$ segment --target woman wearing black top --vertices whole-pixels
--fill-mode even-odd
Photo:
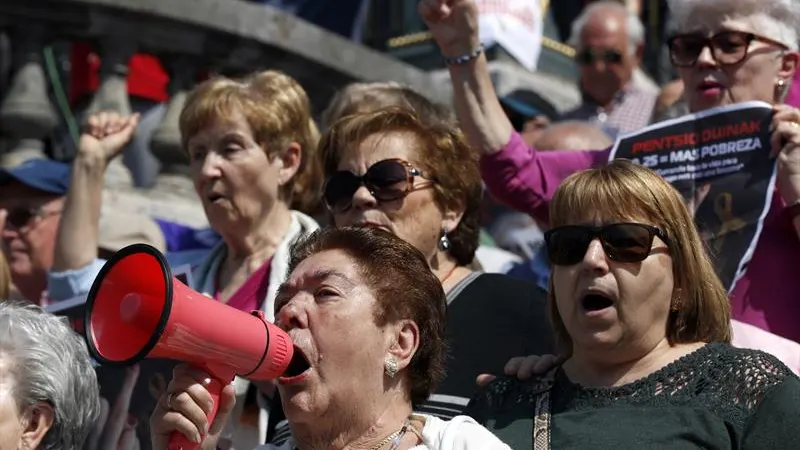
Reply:
[[[408,108],[392,108],[346,116],[335,123],[323,136],[320,145],[326,181],[323,197],[336,225],[376,226],[388,230],[411,243],[427,257],[432,270],[441,281],[448,300],[446,333],[449,350],[446,365],[446,377],[420,411],[447,419],[461,413],[476,390],[475,380],[478,374],[502,370],[507,361],[524,349],[554,350],[552,334],[546,312],[546,295],[535,285],[497,274],[486,274],[470,269],[478,246],[480,209],[482,190],[477,155],[467,144],[456,126],[427,113],[410,102]]]
[[[513,448],[560,449],[697,449],[797,449],[800,424],[800,380],[772,355],[730,347],[729,305],[724,288],[715,274],[682,196],[655,172],[619,159],[607,166],[573,174],[559,187],[551,204],[552,229],[546,233],[547,251],[553,266],[549,304],[562,355],[569,355],[563,365],[525,382],[512,378],[495,379],[467,408],[467,412]]]

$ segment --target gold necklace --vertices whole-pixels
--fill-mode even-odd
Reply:
[[[400,441],[407,430],[410,424],[410,420],[406,418],[406,421],[402,428],[389,435],[382,440],[377,444],[368,450],[378,450],[391,441],[394,440],[393,444],[390,450],[394,450],[399,447]],[[299,447],[295,446],[295,450],[299,450]]]
[[[402,429],[396,431],[385,438],[377,444],[369,449],[370,450],[378,450],[381,448],[393,439],[397,438],[401,433]]]
[[[388,436],[381,441],[377,444],[368,450],[378,450],[388,443],[392,441],[392,445],[389,450],[394,450],[398,448],[401,440],[403,436],[406,432],[410,424],[410,420],[406,418],[404,425],[398,430]]]

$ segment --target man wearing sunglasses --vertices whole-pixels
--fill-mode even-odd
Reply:
[[[69,184],[69,166],[59,162],[43,159],[34,159],[12,168],[0,168],[0,222],[2,226],[3,250],[8,261],[13,283],[23,297],[29,301],[41,305],[45,302],[44,294],[47,288],[47,275],[53,261],[53,253],[65,195]]]
[[[589,5],[573,24],[572,36],[569,43],[576,48],[575,60],[580,70],[580,88],[584,99],[579,106],[563,115],[563,119],[584,120],[595,122],[609,130],[620,133],[635,131],[647,125],[657,95],[654,89],[645,87],[635,76],[644,50],[644,28],[639,18],[618,2],[610,1],[599,1]]]

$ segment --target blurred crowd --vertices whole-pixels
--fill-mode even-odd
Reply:
[[[319,119],[302,85],[286,74],[270,69],[238,78],[211,76],[192,89],[179,115],[180,146],[208,226],[199,228],[131,211],[127,205],[104,202],[108,168],[123,157],[137,186],[151,185],[159,167],[145,143],[164,113],[166,79],[153,73],[127,85],[133,111],[86,111],[74,157],[69,163],[40,158],[0,169],[0,224],[4,241],[0,273],[0,349],[0,449],[165,449],[173,431],[205,443],[202,448],[255,449],[370,448],[374,449],[583,448],[688,448],[689,443],[712,448],[796,448],[800,411],[800,308],[797,301],[800,259],[800,88],[798,82],[800,6],[789,0],[740,1],[676,0],[672,2],[560,1],[549,4],[562,39],[574,47],[581,103],[563,112],[529,89],[497,96],[477,29],[477,6],[474,0],[421,0],[418,11],[441,52],[453,86],[453,104],[439,104],[411,88],[392,81],[350,84],[338,91]],[[127,413],[138,368],[127,371],[126,387],[118,399],[101,399],[86,348],[62,323],[40,310],[88,294],[105,262],[121,249],[140,242],[162,251],[170,267],[191,273],[190,288],[244,312],[257,311],[289,333],[305,363],[304,371],[274,382],[237,377],[222,393],[215,421],[206,423],[207,373],[182,365],[152,413],[147,443]],[[774,192],[761,235],[745,273],[732,292],[725,292],[683,198],[656,173],[625,161],[609,162],[609,150],[620,136],[669,119],[743,101],[761,101],[775,108],[769,148],[778,161]],[[97,83],[70,91],[81,111]],[[14,397],[16,426],[4,429],[6,401]],[[72,57],[85,60],[92,49],[75,46]],[[130,64],[149,64],[146,54]]]

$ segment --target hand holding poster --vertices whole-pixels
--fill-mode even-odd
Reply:
[[[655,124],[639,131],[620,136],[610,154],[610,159],[624,158],[652,169],[669,181],[684,197],[694,214],[696,224],[711,253],[719,276],[727,290],[731,291],[751,258],[773,195],[776,170],[775,160],[770,157],[770,126],[773,110],[771,105],[761,102],[746,102],[717,108]]]

